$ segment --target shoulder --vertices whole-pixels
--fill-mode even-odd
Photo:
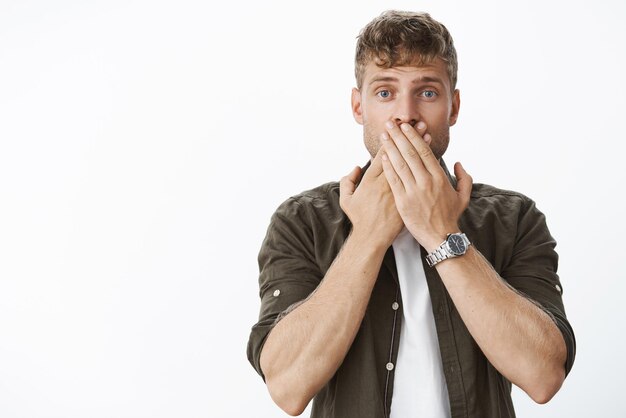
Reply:
[[[305,190],[295,195],[290,198],[302,204],[306,204],[316,202],[332,201],[339,198],[339,182],[334,181],[332,182],[328,182],[311,189]]]
[[[461,217],[459,225],[498,273],[511,275],[510,266],[514,259],[521,254],[527,254],[530,249],[542,251],[542,255],[552,257],[554,242],[547,227],[544,214],[538,210],[533,200],[524,194],[519,192],[500,188],[485,184],[474,183],[469,205]]]
[[[482,198],[488,198],[492,197],[506,199],[517,199],[525,201],[530,199],[525,195],[521,193],[516,191],[499,188],[488,184],[480,183],[474,183],[471,194],[471,198],[479,199]]]
[[[349,233],[350,225],[349,219],[342,209],[339,203],[339,182],[328,182],[314,188],[305,190],[290,197],[281,204],[273,215],[271,228],[277,231],[284,239],[294,241],[294,236],[301,246],[307,246],[311,260],[315,260],[321,271],[326,271],[329,267]]]
[[[476,205],[480,207],[489,207],[496,209],[510,210],[516,208],[520,210],[526,209],[535,203],[532,199],[524,194],[516,191],[499,188],[488,184],[478,183],[474,183],[472,189],[470,200],[470,205]]]
[[[278,210],[283,210],[314,211],[328,209],[336,210],[339,206],[339,182],[328,182],[313,188],[305,190],[291,196],[280,204]]]
[[[521,222],[525,219],[532,224],[537,222],[545,216],[537,209],[535,202],[531,198],[524,194],[516,191],[499,188],[488,184],[476,183],[473,186],[469,205],[464,214],[464,217],[468,224],[473,225],[477,228],[484,228],[487,230],[493,230],[499,228],[510,233],[518,229]]]

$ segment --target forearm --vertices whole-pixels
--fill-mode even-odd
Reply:
[[[506,284],[489,263],[473,246],[464,256],[450,259],[440,263],[436,267],[460,315],[471,334],[487,358],[505,377],[528,393],[536,402],[545,403],[559,390],[565,376],[564,366],[567,354],[564,340],[557,326],[547,313]]]
[[[287,412],[293,415],[301,413],[311,399],[333,375],[343,360],[356,335],[363,317],[386,250],[383,246],[375,246],[366,236],[352,233],[346,240],[340,252],[315,292],[303,303],[279,321],[270,333],[263,347],[260,360],[270,394],[276,403]]]

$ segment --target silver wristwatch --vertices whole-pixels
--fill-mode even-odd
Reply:
[[[466,253],[468,248],[471,244],[465,233],[454,233],[452,234],[448,234],[446,240],[435,250],[426,256],[426,260],[429,266],[432,267],[438,263],[446,259],[460,256]]]

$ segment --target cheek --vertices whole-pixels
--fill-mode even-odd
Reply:
[[[450,114],[446,106],[442,105],[443,106],[433,106],[427,109],[424,109],[421,113],[421,119],[424,120],[429,128],[428,130],[432,129],[436,130],[449,126],[449,120]]]
[[[363,120],[363,125],[372,133],[376,132],[381,133],[385,130],[383,128],[384,126],[384,121],[387,119],[381,119],[379,114],[371,114],[371,112],[368,116],[364,115]]]
[[[388,118],[393,114],[393,102],[382,102],[371,100],[364,103],[363,108],[363,115],[366,116],[366,115],[372,120],[378,120]]]

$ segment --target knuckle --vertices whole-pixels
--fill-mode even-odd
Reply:
[[[428,177],[427,178],[419,182],[419,185],[422,190],[429,190],[433,188],[433,182],[432,178]]]
[[[403,160],[398,163],[398,171],[403,171],[409,168],[406,162],[406,161]]]
[[[419,151],[420,156],[423,158],[428,158],[433,154],[431,149],[429,148],[431,147],[421,147]]]
[[[392,176],[391,181],[393,184],[397,184],[401,183],[401,178],[398,176]]]
[[[434,175],[432,178],[433,183],[437,186],[440,187],[445,185],[448,180],[447,178],[441,175]]]
[[[407,152],[407,154],[409,157],[414,159],[419,157],[419,153],[417,151],[414,147],[410,147]]]

